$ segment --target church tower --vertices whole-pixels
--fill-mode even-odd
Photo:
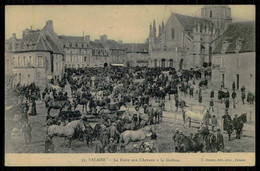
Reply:
[[[205,19],[209,20],[213,22],[216,29],[216,32],[219,32],[219,34],[222,34],[232,21],[231,14],[231,10],[228,5],[205,5],[201,10],[201,17]]]
[[[149,53],[151,53],[154,46],[155,46],[156,36],[157,38],[156,33],[156,28],[155,19],[153,22],[153,28],[151,23],[150,25],[150,29],[149,38]]]

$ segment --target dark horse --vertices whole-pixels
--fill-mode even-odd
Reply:
[[[47,111],[47,117],[50,116],[50,111],[53,109],[59,109],[60,113],[65,106],[69,106],[70,103],[69,100],[57,101],[51,100],[46,103]]]
[[[241,115],[237,118],[236,122],[235,123],[233,119],[233,121],[229,121],[226,123],[226,127],[229,139],[230,142],[231,139],[231,135],[234,129],[236,132],[236,138],[239,138],[240,140],[240,137],[242,130],[243,127],[245,122],[247,122],[247,115],[246,113]]]

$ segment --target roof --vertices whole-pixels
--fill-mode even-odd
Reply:
[[[240,52],[244,52],[255,51],[255,22],[251,21],[253,22],[238,22],[230,24],[229,26],[220,38],[214,50],[213,49],[213,53],[221,53],[222,47],[222,42],[228,39],[229,39],[229,43],[230,43],[226,52],[226,53],[230,53],[235,52],[236,47],[236,43],[238,39],[241,39],[242,41],[242,46]]]
[[[148,52],[149,46],[147,43],[123,43],[121,46],[121,48],[125,49],[128,53],[131,52]]]
[[[112,49],[119,49],[120,47],[120,45],[117,41],[113,40],[109,40],[111,39],[107,40],[105,46],[107,46],[107,48]]]
[[[63,35],[57,37],[62,40],[64,42],[68,41],[75,42],[83,42],[84,40],[85,39],[81,36],[61,36]]]
[[[90,47],[93,48],[104,48],[103,44],[98,42],[92,41],[90,41]]]
[[[175,15],[181,24],[184,28],[185,31],[192,31],[195,23],[196,23],[196,22],[201,24],[201,26],[205,23],[206,22],[211,22],[211,21],[206,19],[195,17],[178,14],[175,14]],[[201,28],[203,27],[201,27],[199,27]]]
[[[50,51],[54,53],[62,53],[62,52],[59,47],[55,42],[51,36],[46,32],[42,31],[34,31],[36,32],[27,33],[21,40],[19,44],[20,45],[18,49],[16,52],[36,51]]]

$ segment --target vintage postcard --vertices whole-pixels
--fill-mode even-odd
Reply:
[[[5,166],[12,166],[255,166],[255,59],[256,55],[255,42],[255,5],[90,5],[14,5],[7,5],[5,9]]]

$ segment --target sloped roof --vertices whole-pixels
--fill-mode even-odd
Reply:
[[[107,40],[105,46],[106,44],[107,48],[112,49],[119,49],[120,45],[117,41],[113,40],[109,40],[111,39]]]
[[[58,46],[48,33],[47,33],[43,31],[35,31],[25,35],[22,39],[19,44],[20,46],[16,52],[36,51],[50,51],[54,53],[62,53],[62,52]]]
[[[123,43],[121,46],[121,48],[125,49],[127,52],[147,52],[149,48],[149,45],[146,43]]]
[[[229,53],[235,52],[236,47],[236,43],[238,39],[241,39],[242,41],[242,46],[240,52],[244,52],[255,51],[255,22],[237,22],[229,25],[229,26],[220,38],[214,50],[213,49],[213,53],[221,53],[222,47],[222,42],[228,38],[230,43],[226,52]]]
[[[92,41],[90,41],[90,47],[93,48],[104,48],[103,44],[98,42]]]
[[[81,36],[58,36],[58,37],[63,43],[70,42],[84,42],[84,38]]]
[[[195,22],[200,23],[201,26],[206,22],[212,22],[206,19],[195,17],[178,14],[175,14],[175,15],[179,21],[186,31],[192,31],[194,26]],[[203,27],[199,27],[201,28]]]

